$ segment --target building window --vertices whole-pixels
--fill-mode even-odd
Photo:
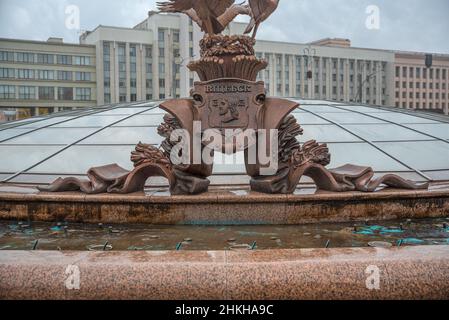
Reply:
[[[15,99],[15,86],[3,85],[1,85],[0,88],[0,99]]]
[[[54,55],[48,54],[37,54],[37,62],[41,64],[54,64]]]
[[[131,45],[130,48],[130,57],[136,57],[137,53],[137,50],[135,45]]]
[[[0,68],[0,78],[15,78],[15,69],[9,68]]]
[[[119,57],[121,57],[124,59],[120,61],[125,61],[126,51],[126,45],[124,44],[119,44],[118,49],[118,53]]]
[[[19,99],[27,100],[31,100],[36,98],[35,93],[35,87],[31,86],[20,86],[19,89]]]
[[[164,30],[159,30],[158,33],[158,41],[160,42],[164,42],[165,40],[165,34]]]
[[[83,56],[75,56],[74,59],[74,65],[82,65],[86,66],[91,65],[90,58],[91,57]]]
[[[34,79],[34,70],[28,69],[18,69],[18,78],[21,79]]]
[[[173,33],[173,42],[175,43],[179,43],[180,39],[180,36],[179,32],[175,31]]]
[[[110,43],[105,41],[103,43],[103,55],[105,56],[109,56],[110,54]]]
[[[131,94],[130,96],[130,100],[133,102],[137,101],[137,95],[135,94]]]
[[[104,103],[110,103],[111,101],[111,96],[108,92],[108,94],[104,94]]]
[[[39,99],[42,100],[54,100],[55,98],[54,91],[54,87],[39,87],[38,89]]]
[[[159,63],[159,73],[160,75],[165,74],[165,64],[163,63]]]
[[[58,88],[58,100],[64,100],[68,101],[73,100],[73,88],[67,87],[62,87]]]
[[[104,71],[106,72],[110,71],[110,62],[108,61],[104,61]]]
[[[145,57],[148,58],[152,58],[152,47],[150,46],[145,46]]]
[[[72,79],[72,72],[70,71],[58,71],[58,80],[67,81],[71,81]]]
[[[396,67],[396,77],[400,77],[400,67]]]
[[[91,81],[91,73],[89,72],[77,72],[76,71],[75,76],[76,81]]]
[[[14,60],[14,53],[12,52],[4,51],[0,51],[0,61],[8,61],[13,62]]]
[[[159,48],[159,57],[165,57],[165,49],[163,48]]]
[[[29,63],[34,63],[34,56],[36,56],[32,53],[28,53],[18,52],[17,55],[17,60],[18,62]]]
[[[159,86],[161,89],[165,88],[165,79],[159,79]]]
[[[81,101],[90,101],[91,99],[91,88],[75,88],[76,92],[75,99]]]
[[[147,63],[146,66],[146,72],[147,74],[151,74],[152,72],[152,65],[151,63]]]
[[[63,65],[71,65],[72,63],[72,56],[66,55],[57,55],[57,63]]]
[[[126,95],[120,95],[119,97],[119,101],[122,102],[126,102]]]
[[[50,70],[39,70],[38,74],[38,78],[41,80],[54,80],[54,71]]]

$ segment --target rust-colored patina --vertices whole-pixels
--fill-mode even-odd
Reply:
[[[131,158],[136,167],[131,173],[116,165],[90,169],[87,182],[74,178],[60,179],[42,190],[54,192],[80,190],[86,193],[130,193],[142,190],[147,179],[152,176],[161,176],[168,179],[172,195],[205,193],[210,183],[207,178],[212,175],[214,161],[206,161],[201,155],[208,154],[212,160],[214,152],[233,153],[244,151],[247,174],[252,178],[250,184],[253,191],[272,194],[286,194],[293,193],[302,176],[307,176],[313,179],[319,189],[336,192],[354,191],[373,192],[382,184],[396,188],[411,189],[427,189],[429,184],[418,184],[395,175],[389,175],[373,180],[373,168],[347,165],[331,170],[325,168],[330,162],[330,155],[327,146],[313,141],[305,142],[302,147],[296,137],[304,132],[291,113],[299,105],[289,100],[266,97],[264,82],[256,82],[257,74],[268,66],[266,61],[255,56],[255,36],[260,23],[267,19],[277,8],[279,0],[250,0],[249,5],[235,4],[233,0],[173,0],[158,4],[162,12],[184,12],[200,25],[206,36],[200,41],[201,57],[187,66],[190,70],[197,73],[201,81],[194,84],[190,99],[176,99],[163,102],[159,107],[168,112],[157,132],[166,139],[159,148],[139,143]],[[220,34],[224,29],[238,14],[246,14],[252,17],[246,33],[254,29],[253,37],[234,35],[229,36]],[[182,128],[189,136],[190,156],[174,149],[180,141],[172,141],[172,133]],[[214,130],[222,141],[218,149],[207,136],[206,130]],[[271,163],[262,164],[258,156],[251,157],[263,148]],[[200,159],[195,158],[194,141],[198,134],[200,141]],[[272,151],[272,132],[277,133],[278,153]],[[173,160],[184,156],[190,160],[181,164]],[[195,132],[195,122],[201,124],[200,133]],[[275,171],[267,174],[274,162]],[[233,134],[227,136],[226,130],[234,130]],[[265,142],[261,148],[260,141]]]

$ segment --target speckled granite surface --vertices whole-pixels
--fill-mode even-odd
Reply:
[[[223,251],[203,252],[80,252],[4,251],[0,252],[0,299],[9,299],[197,299],[449,299],[449,246],[425,246],[386,249],[374,248],[247,251],[227,252]],[[378,290],[369,285],[374,274],[371,270],[378,270]],[[73,287],[73,275],[73,270],[79,270],[79,289]]]

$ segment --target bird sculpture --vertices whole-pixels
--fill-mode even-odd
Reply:
[[[223,15],[230,9],[235,11],[236,7],[232,6],[236,0],[170,0],[163,2],[159,2],[158,7],[161,12],[177,12],[184,13],[191,17],[201,28],[205,32],[211,35],[220,33],[224,30],[225,26],[220,22],[219,18]]]
[[[280,0],[249,0],[249,4],[251,12],[251,20],[249,24],[244,33],[247,34],[251,32],[254,28],[252,38],[255,39],[258,29],[261,23],[265,21],[277,8]]]

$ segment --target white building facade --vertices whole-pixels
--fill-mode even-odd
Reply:
[[[91,32],[87,32],[80,37],[81,44],[96,45],[97,63],[98,104],[164,99],[174,97],[189,96],[190,89],[194,81],[194,74],[188,70],[186,66],[195,57],[199,57],[199,49],[196,45],[203,35],[197,26],[195,26],[187,16],[176,14],[158,14],[150,11],[148,18],[133,28],[120,28],[104,26],[100,26]]]
[[[101,26],[81,36],[81,43],[97,46],[97,66],[98,104],[124,102],[189,96],[190,91],[196,76],[186,68],[190,61],[200,58],[198,44],[203,35],[199,28],[187,16],[180,14],[164,14],[149,12],[148,18],[133,28],[127,29]],[[256,45],[257,57],[267,59],[270,66],[259,75],[259,79],[266,82],[268,93],[273,96],[299,97],[385,105],[391,105],[393,101],[389,85],[393,80],[394,53],[386,51],[352,48],[345,42],[332,42],[328,45],[312,45],[259,40]],[[224,33],[241,34],[246,24],[233,22]]]

